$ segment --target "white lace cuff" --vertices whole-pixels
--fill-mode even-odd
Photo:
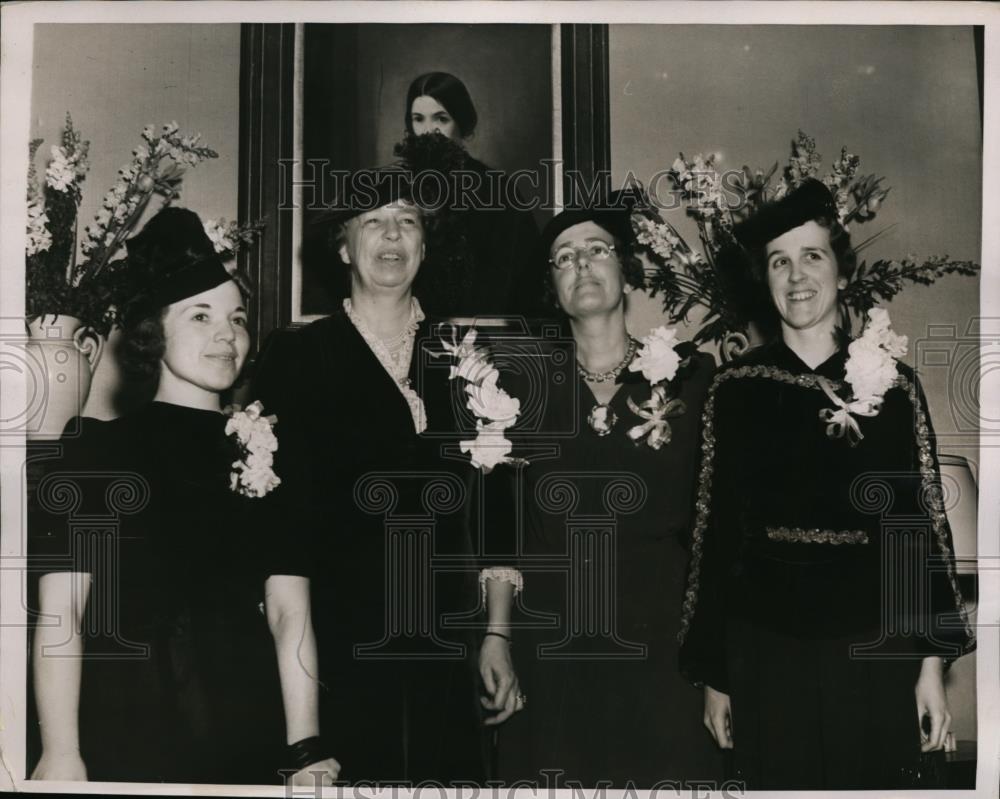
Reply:
[[[523,577],[520,571],[514,568],[502,567],[489,567],[481,570],[479,576],[479,581],[481,592],[482,601],[485,606],[486,600],[486,583],[487,579],[492,579],[499,582],[506,582],[513,585],[515,595],[523,590]]]

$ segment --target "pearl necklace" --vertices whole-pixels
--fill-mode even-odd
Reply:
[[[629,342],[624,356],[620,363],[610,370],[600,373],[590,372],[577,360],[577,370],[579,375],[589,382],[601,383],[616,379],[632,360],[639,346],[639,342],[634,338],[629,335]]]

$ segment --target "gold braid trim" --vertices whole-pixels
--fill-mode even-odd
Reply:
[[[961,651],[962,655],[972,650],[976,643],[976,634],[970,622],[966,606],[957,582],[954,558],[948,539],[947,517],[942,505],[943,500],[940,489],[940,481],[934,468],[934,460],[926,415],[919,399],[916,382],[910,380],[904,375],[899,375],[896,382],[907,394],[914,409],[923,496],[928,505],[935,538],[941,554],[945,561],[946,571],[955,602],[955,608],[963,624],[967,640]]]
[[[869,540],[867,532],[860,530],[846,530],[838,531],[814,528],[810,529],[782,527],[767,527],[766,532],[769,539],[777,541],[801,543],[824,543],[836,545],[843,544],[868,544]]]
[[[716,392],[719,386],[728,380],[746,378],[763,378],[814,389],[821,389],[818,374],[794,374],[778,367],[763,365],[733,367],[716,375],[707,393],[702,415],[703,434],[701,447],[703,455],[696,504],[696,517],[692,535],[691,558],[688,580],[677,639],[679,644],[683,644],[697,605],[704,536],[710,514],[711,486],[714,468],[715,440],[713,416]],[[915,410],[916,430],[923,492],[931,506],[931,521],[938,546],[945,559],[947,573],[959,615],[963,622],[968,640],[962,650],[963,654],[975,646],[975,637],[957,581],[950,547],[947,538],[946,516],[941,506],[940,492],[931,490],[937,481],[933,467],[929,427],[917,393],[916,384],[900,373],[895,384],[905,390]],[[845,385],[840,381],[830,381],[831,387],[836,391]]]
[[[789,384],[813,388],[819,388],[818,376],[807,374],[797,375],[777,367],[764,365],[749,365],[729,369],[716,375],[707,393],[702,415],[702,463],[699,475],[695,523],[692,534],[691,558],[688,580],[677,639],[679,644],[683,644],[696,608],[699,588],[704,535],[710,513],[711,487],[714,468],[715,440],[713,416],[716,393],[719,386],[729,380],[748,377],[770,379]],[[842,383],[831,383],[835,389],[840,388]]]

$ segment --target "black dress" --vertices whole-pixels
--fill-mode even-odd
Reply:
[[[619,389],[609,404],[618,419],[609,434],[599,437],[586,421],[596,401],[582,378],[550,386],[544,430],[560,434],[549,459],[536,454],[525,471],[528,533],[523,561],[524,587],[514,653],[527,706],[500,731],[500,771],[506,781],[524,780],[555,788],[574,780],[577,785],[680,789],[698,780],[720,782],[723,761],[701,721],[702,695],[677,672],[677,636],[687,563],[686,534],[691,517],[700,410],[714,366],[710,356],[696,353],[671,383],[671,394],[684,402],[684,413],[668,418],[672,439],[656,451],[644,443],[634,444],[625,433],[643,421],[628,406],[629,398],[639,405],[650,398],[650,386],[640,373],[622,372]]]
[[[91,780],[279,784],[285,734],[274,646],[262,608],[264,575],[254,519],[262,500],[243,497],[229,489],[231,464],[239,455],[224,431],[226,417],[219,413],[155,402],[131,415],[111,422],[72,419],[67,430],[82,426],[80,435],[63,439],[64,456],[47,471],[36,492],[40,506],[29,519],[30,559],[35,576],[60,570],[91,573],[92,583],[84,621],[85,634],[79,718],[81,753]]]
[[[922,657],[935,654],[950,660],[971,649],[975,640],[956,584],[950,530],[935,489],[939,479],[934,439],[926,404],[912,371],[903,364],[878,416],[858,420],[863,438],[854,447],[844,438],[830,437],[819,412],[834,405],[819,385],[820,376],[842,390],[846,357],[843,350],[812,370],[780,340],[726,365],[715,377],[705,408],[703,450],[693,557],[683,623],[682,669],[690,679],[731,695],[736,775],[754,789],[881,789],[910,787],[918,766],[920,739],[913,693]]]
[[[456,444],[454,407],[464,406],[460,382],[447,380],[451,364],[427,321],[418,328],[409,377],[426,410],[427,430],[418,436],[408,404],[396,384],[343,310],[304,328],[276,332],[262,353],[254,392],[278,416],[276,466],[287,490],[270,504],[271,522],[281,546],[270,557],[272,571],[310,576],[320,667],[322,731],[346,781],[481,781],[484,777],[484,744],[479,725],[474,628],[480,625],[477,578],[484,528],[471,522],[481,516],[472,491],[478,476]]]

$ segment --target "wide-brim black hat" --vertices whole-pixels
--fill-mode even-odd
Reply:
[[[232,279],[232,275],[226,268],[205,231],[201,218],[194,212],[185,208],[166,207],[150,218],[141,231],[126,242],[128,279],[131,285],[131,297],[125,308],[126,320],[143,318],[171,304],[214,288]]]
[[[813,178],[808,178],[779,200],[766,204],[746,220],[734,227],[733,234],[737,242],[747,249],[760,249],[776,238],[793,229],[818,218],[838,219],[838,215],[833,195],[825,184]]]
[[[422,195],[428,192],[410,169],[399,163],[390,165],[361,169],[347,175],[338,187],[340,193],[330,205],[316,213],[310,224],[319,228],[341,225],[360,214],[402,201],[413,203],[425,213],[432,204]],[[436,196],[430,199],[437,200]]]

